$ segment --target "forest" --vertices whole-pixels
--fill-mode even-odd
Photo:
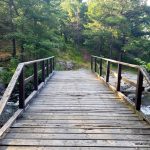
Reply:
[[[54,55],[61,60],[72,60],[76,63],[86,64],[86,62],[82,62],[84,53],[88,55],[91,54],[123,61],[130,63],[138,64],[143,66],[150,72],[150,6],[147,4],[148,0],[75,0],[0,0],[0,57],[1,67],[5,67],[5,71],[1,72],[0,75],[2,81],[7,83],[15,70],[17,63],[32,60],[47,57]]]

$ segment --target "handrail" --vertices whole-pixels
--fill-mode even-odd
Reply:
[[[25,93],[24,84],[25,81],[24,76],[24,67],[28,65],[34,64],[34,76],[33,74],[34,80],[34,85],[36,92],[38,89],[38,69],[37,65],[38,63],[42,63],[42,80],[44,83],[46,75],[45,74],[45,61],[47,61],[47,67],[46,65],[47,73],[48,76],[49,72],[49,68],[50,70],[50,75],[53,72],[54,68],[54,56],[46,58],[43,59],[40,59],[32,61],[21,63],[18,66],[8,85],[8,86],[5,91],[0,101],[0,114],[2,113],[12,93],[19,79],[19,108],[23,109],[24,108],[24,104],[25,96],[24,98]]]
[[[140,67],[142,66],[127,63],[114,60],[101,57],[95,56],[92,55],[91,58],[91,70],[97,73],[98,71],[99,73],[99,75],[102,76],[103,68],[103,62],[101,61],[106,61],[107,63],[106,73],[106,77],[105,82],[108,83],[109,83],[109,78],[111,70],[110,69],[110,63],[114,63],[118,65],[117,82],[116,91],[120,91],[121,84],[121,80],[125,80],[128,82],[129,80],[125,78],[125,79],[122,76],[122,66],[125,66],[130,67],[136,69],[137,69],[138,73],[137,83],[138,84],[134,83],[134,86],[136,86],[136,103],[135,101],[136,110],[140,110],[141,106],[141,104],[142,92],[144,91],[143,82],[144,77],[145,79],[150,86],[150,77],[144,68]],[[97,63],[99,63],[99,70],[97,70]]]
[[[127,63],[114,60],[106,58],[96,56],[92,55],[93,58],[101,59],[107,61],[114,63],[119,64],[126,66],[127,66],[134,68],[138,68],[136,69],[140,68],[140,66],[132,64]]]

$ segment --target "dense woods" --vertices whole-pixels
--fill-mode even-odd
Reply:
[[[63,54],[72,53],[71,59],[77,55],[79,55],[82,48],[86,49],[88,53],[99,55],[119,60],[121,55],[123,60],[132,63],[143,65],[150,71],[150,8],[147,4],[147,0],[88,0],[83,2],[82,0],[0,0],[0,50],[5,53],[7,52],[11,53],[11,58],[12,58],[8,64],[13,68],[9,69],[13,72],[16,63],[46,57],[51,55],[62,56]]]

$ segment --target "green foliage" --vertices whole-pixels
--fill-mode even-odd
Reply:
[[[6,87],[9,82],[11,78],[15,71],[18,64],[18,59],[16,58],[12,58],[10,61],[9,65],[8,65],[6,69],[5,67],[1,73],[0,71],[0,82],[4,83],[6,85]]]
[[[2,19],[2,21],[0,21],[0,32],[3,32],[1,39],[10,40],[14,40],[14,38],[20,47],[19,50],[21,61],[26,61],[38,58],[45,57],[46,57],[52,53],[55,49],[55,48],[59,48],[63,47],[60,23],[62,11],[60,5],[60,0],[53,0],[49,1],[41,0],[7,0],[5,1],[0,1],[1,7],[0,5],[1,11],[3,16],[0,15]],[[13,51],[14,51],[14,47],[13,46]],[[15,42],[13,45],[14,46]]]
[[[135,61],[138,61],[136,62],[142,66],[147,69],[148,72],[150,72],[150,63],[148,63],[144,61],[139,58],[135,58]]]
[[[12,44],[11,48],[14,55],[18,54],[20,61],[26,61],[50,56],[51,55],[57,55],[61,60],[62,56],[67,60],[72,59],[76,62],[82,63],[82,53],[79,47],[84,46],[91,50],[93,54],[118,59],[121,52],[126,52],[124,58],[129,62],[134,62],[138,64],[143,64],[149,70],[150,54],[150,7],[145,4],[145,0],[88,0],[87,3],[83,3],[82,0],[6,0],[4,1],[0,1],[0,37],[1,41],[6,40],[10,40]],[[138,57],[138,60],[134,59]]]

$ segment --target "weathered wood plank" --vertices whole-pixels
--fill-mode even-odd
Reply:
[[[130,126],[134,125],[133,126],[136,124],[137,125],[141,125],[141,127],[145,125],[149,125],[144,121],[137,120],[139,121],[131,120],[127,120],[129,121],[123,120],[106,120],[108,119],[102,120],[27,120],[23,119],[22,121],[20,118],[19,122],[14,123],[16,124],[25,125],[41,125],[45,126],[43,125],[47,126],[51,124],[70,124],[68,125],[72,124],[77,125],[89,124],[93,125],[91,124],[95,125],[94,124],[106,126],[111,126],[115,125],[117,126],[132,125]]]
[[[52,116],[48,115],[49,116],[42,115],[37,115],[35,114],[31,115],[23,115],[23,118],[20,119],[25,120],[123,120],[130,121],[128,120],[133,121],[137,121],[142,120],[136,117],[126,116],[115,116],[117,117],[113,116],[93,116],[95,115],[91,116],[81,116],[77,115],[79,116],[70,115],[64,116],[60,115],[62,116],[50,115]]]
[[[98,128],[77,128],[79,129],[75,128],[47,128],[45,129],[44,127],[38,128],[30,128],[32,127],[26,128],[14,128],[14,127],[8,132],[11,133],[35,133],[52,134],[56,134],[60,133],[58,134],[69,133],[67,134],[71,133],[74,134],[72,133],[80,134],[84,133],[93,134],[112,134],[113,137],[113,134],[117,134],[124,135],[128,134],[131,135],[150,135],[150,128],[146,129],[145,128],[137,129],[125,129],[109,128],[102,128],[96,129]]]
[[[92,112],[94,113],[90,112],[69,112],[71,113],[65,112],[58,112],[60,111],[56,112],[42,112],[44,113],[36,112],[28,112],[30,111],[26,112],[25,111],[24,115],[33,115],[37,116],[35,115],[41,116],[39,115],[44,116],[73,116],[71,115],[78,116],[95,116],[99,117],[101,116],[105,117],[106,115],[106,117],[110,116],[110,113],[108,112],[104,113],[106,112],[100,112],[102,113],[96,112],[98,113],[94,112],[96,113]],[[120,112],[116,113],[118,112],[114,112],[112,113],[111,111],[111,116],[114,117],[112,116],[118,117],[116,116],[125,117],[123,116],[131,117],[129,116],[134,117],[132,116],[138,117],[137,115],[132,112]]]
[[[85,146],[98,147],[116,147],[137,148],[137,147],[144,148],[150,148],[150,141],[134,141],[110,140],[42,140],[36,139],[38,140],[22,139],[5,139],[1,141],[0,140],[0,144],[6,146],[12,144],[10,145],[16,146],[14,145],[25,146],[57,146],[55,147],[64,146],[72,146],[72,147],[76,146],[87,147]]]
[[[133,141],[137,140],[138,141],[143,140],[141,141],[146,141],[150,142],[149,140],[150,136],[150,135],[136,135],[116,134],[90,134],[86,133],[78,134],[73,133],[75,134],[68,133],[70,134],[64,133],[58,134],[38,133],[8,133],[5,138],[10,139],[31,139],[48,140],[122,140]]]
[[[113,150],[120,150],[119,146],[118,148],[110,147],[57,147],[59,146],[55,147],[50,147],[52,146],[48,147],[44,147],[32,146],[28,147],[30,146],[1,146],[1,150],[109,150],[113,148]],[[121,150],[135,150],[135,148],[132,148],[121,147]],[[136,148],[138,150],[149,150],[149,148]]]

